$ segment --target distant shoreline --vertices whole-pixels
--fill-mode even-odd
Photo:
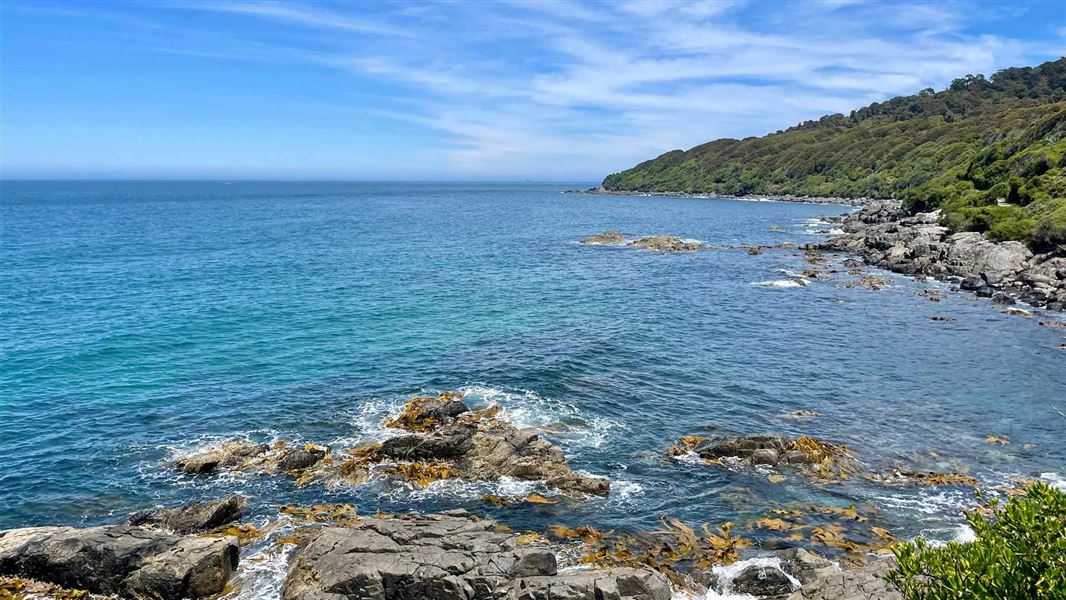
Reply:
[[[816,197],[812,196],[796,196],[788,194],[775,195],[769,194],[734,195],[715,193],[671,191],[630,191],[608,190],[601,186],[585,189],[572,189],[562,192],[569,194],[582,194],[650,197],[655,196],[692,198],[699,199],[712,199],[716,198],[758,202],[781,202],[826,205],[834,205],[862,207],[882,200],[871,198]]]

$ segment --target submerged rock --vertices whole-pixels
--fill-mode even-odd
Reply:
[[[81,589],[100,594],[114,594],[126,597],[165,600],[207,597],[220,594],[237,566],[239,549],[237,539],[233,537],[182,536],[142,527],[119,525],[80,529],[65,527],[41,527],[0,531],[0,574],[34,579],[72,589]]]
[[[610,230],[605,232],[587,237],[580,240],[581,243],[588,244],[619,245],[625,242],[625,239],[622,233],[616,230]]]
[[[643,248],[648,250],[666,252],[689,252],[702,249],[704,246],[701,242],[695,241],[687,241],[675,236],[651,236],[630,241],[626,246]]]
[[[205,532],[238,521],[247,505],[247,499],[241,496],[233,496],[228,498],[209,501],[195,501],[180,507],[161,509],[136,513],[129,518],[129,525],[140,526],[159,527],[183,534]]]
[[[850,451],[844,446],[804,436],[793,438],[781,435],[752,435],[735,437],[721,436],[714,437],[692,436],[683,437],[667,453],[672,456],[681,456],[692,453],[709,463],[721,463],[723,459],[734,459],[748,466],[762,465],[788,467],[798,470],[815,479],[829,482],[846,478],[857,471],[858,465]]]
[[[650,569],[602,568],[559,573],[555,554],[548,546],[523,544],[523,538],[490,519],[480,519],[460,510],[434,515],[408,515],[397,518],[360,518],[344,527],[324,527],[295,555],[282,591],[283,600],[432,600],[509,598],[527,600],[598,600],[606,597],[621,600],[669,600],[672,594],[666,577]]]

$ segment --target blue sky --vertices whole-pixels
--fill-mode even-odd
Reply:
[[[10,178],[522,179],[592,181],[673,148],[686,148],[715,138],[760,135],[809,119],[928,87],[943,88],[953,77],[1042,62],[1066,54],[1066,0],[1046,1],[926,3],[835,0],[800,2],[742,1],[641,1],[602,3],[570,1],[304,2],[249,1],[63,2],[5,0],[2,4],[2,87],[0,168]]]

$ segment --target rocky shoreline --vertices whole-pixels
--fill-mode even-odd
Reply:
[[[0,531],[0,599],[126,598],[134,600],[241,597],[239,565],[243,559],[253,564],[266,553],[283,558],[286,572],[276,593],[283,600],[661,600],[716,594],[745,594],[762,599],[901,600],[882,576],[894,563],[886,548],[895,538],[853,508],[807,506],[787,511],[786,521],[770,514],[747,528],[782,532],[809,531],[810,540],[792,534],[787,542],[759,547],[755,540],[735,534],[730,523],[695,529],[667,516],[657,531],[602,531],[589,526],[550,525],[546,531],[514,531],[496,520],[460,509],[431,514],[361,514],[349,504],[258,507],[267,522],[242,522],[250,501],[234,496],[138,512],[122,523],[90,527],[32,527]],[[243,471],[250,476],[295,478],[295,484],[356,485],[373,477],[424,487],[439,479],[493,480],[502,476],[538,482],[555,491],[553,499],[533,494],[524,500],[527,505],[579,502],[610,493],[609,480],[573,471],[560,447],[498,418],[499,405],[472,409],[458,391],[414,398],[382,425],[403,432],[387,440],[346,448],[233,439],[180,457],[169,466],[193,479]],[[698,455],[707,465],[733,459],[781,470],[799,470],[816,482],[844,477],[856,471],[847,448],[805,437],[759,436],[716,439],[688,436],[668,452],[669,456]],[[487,495],[483,500],[497,506],[513,505],[505,499]],[[806,545],[825,547],[825,557],[804,549]]]
[[[789,194],[778,195],[760,194],[736,195],[673,191],[629,191],[609,190],[600,186],[586,189],[572,189],[562,192],[568,194],[580,194],[622,196],[655,197],[674,197],[704,199],[732,199],[748,201],[783,202],[828,205],[863,206],[879,202],[875,199],[869,198],[820,197],[814,196],[797,196]]]
[[[275,538],[274,543],[293,551],[280,593],[281,600],[668,600],[680,594],[735,593],[771,600],[902,600],[883,576],[894,564],[890,557],[874,557],[859,567],[845,568],[801,548],[767,552],[752,560],[729,567],[703,560],[693,562],[683,579],[656,563],[663,553],[694,553],[692,546],[716,553],[735,539],[707,532],[704,539],[680,524],[675,531],[644,534],[655,551],[635,560],[590,553],[575,562],[571,557],[575,544],[564,539],[577,536],[593,547],[604,534],[588,528],[555,531],[555,541],[536,532],[516,533],[499,522],[460,510],[423,514],[358,516],[353,510],[324,505],[301,510],[332,513],[331,519],[312,519],[291,535]],[[238,565],[241,539],[228,531],[256,532],[254,526],[237,524],[244,499],[235,496],[134,515],[129,522],[144,521],[146,525],[112,525],[90,528],[40,527],[0,531],[0,598],[57,599],[67,598],[157,600],[230,597],[239,590],[230,582]],[[624,539],[623,534],[611,540],[615,548]]]
[[[826,222],[838,223],[844,234],[831,237],[825,241],[808,245],[808,249],[850,253],[861,256],[868,264],[891,271],[922,278],[929,277],[953,283],[958,289],[970,291],[1004,306],[1022,303],[1041,309],[1060,311],[1066,308],[1066,251],[1034,253],[1022,243],[1013,241],[995,242],[978,232],[953,232],[939,224],[939,212],[912,214],[902,208],[900,201],[877,201],[845,216],[825,217]]]

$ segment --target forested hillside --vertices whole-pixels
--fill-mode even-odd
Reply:
[[[978,74],[955,80],[945,91],[926,90],[854,110],[850,115],[834,114],[762,137],[716,140],[685,151],[675,150],[604,179],[603,188],[616,191],[667,191],[717,193],[732,195],[761,194],[890,198],[901,198],[915,210],[943,208],[944,222],[955,229],[986,231],[994,238],[1026,240],[1037,249],[1066,243],[1066,62],[1065,58],[1032,67],[1004,69],[987,78]]]

